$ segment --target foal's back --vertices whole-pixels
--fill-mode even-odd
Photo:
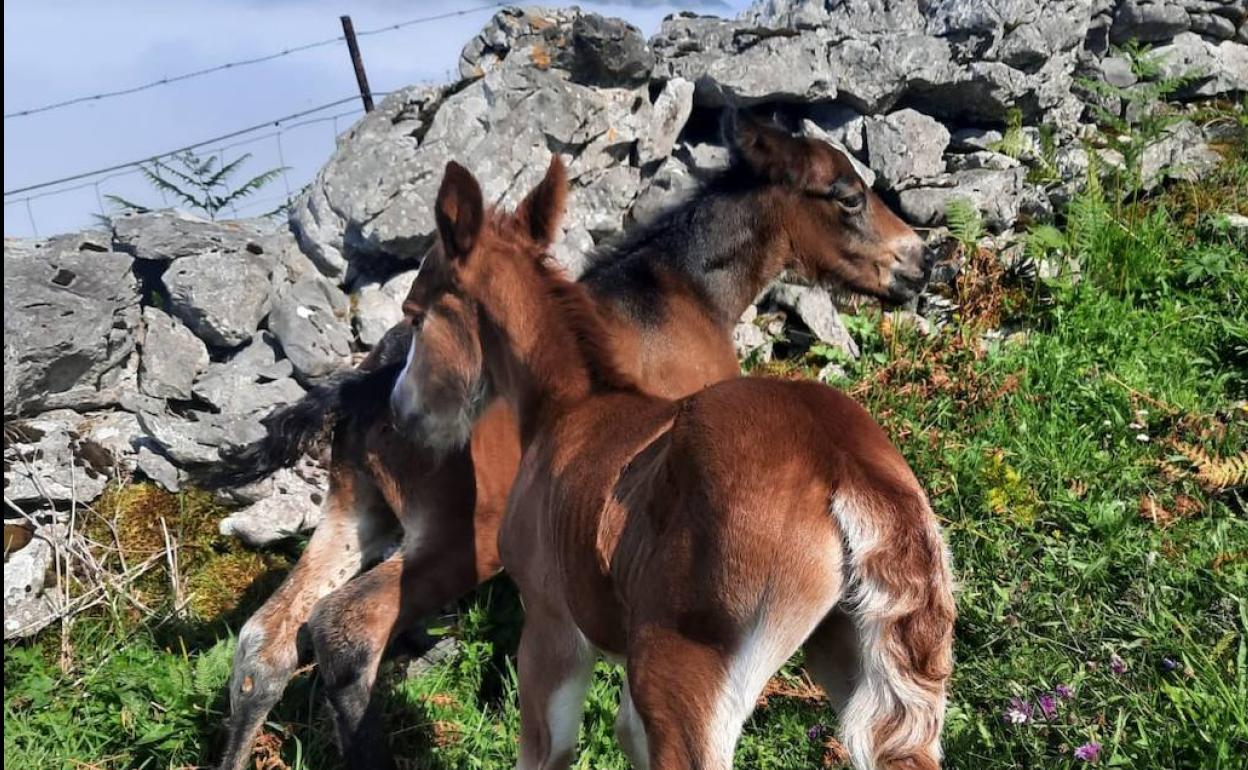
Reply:
[[[608,393],[591,399],[566,417],[525,456],[529,467],[511,504],[542,506],[535,519],[518,515],[514,521],[546,521],[556,552],[548,561],[570,576],[598,572],[603,594],[568,597],[573,609],[584,608],[581,627],[599,647],[623,654],[627,632],[616,609],[623,603],[654,604],[653,595],[671,595],[673,574],[693,575],[718,556],[765,584],[778,565],[793,569],[795,553],[821,541],[823,554],[837,554],[845,537],[833,512],[837,504],[878,511],[871,524],[883,534],[909,530],[926,531],[930,512],[918,481],[880,427],[861,406],[837,390],[817,383],[746,377],[719,382],[683,399],[671,401],[633,393]],[[703,575],[698,590],[719,585],[732,592],[722,597],[733,614],[748,613],[760,597],[739,581],[725,587],[717,576]],[[616,618],[615,626],[597,619],[601,614]]]
[[[676,751],[663,766],[717,766],[730,760],[732,745],[765,682],[804,641],[808,666],[842,713],[844,738],[859,766],[930,770],[936,767],[954,614],[949,570],[941,537],[926,497],[904,459],[865,410],[840,392],[817,383],[740,377],[713,386],[673,402],[628,392],[592,396],[528,452],[512,501],[513,513],[504,525],[505,561],[522,586],[542,586],[542,598],[597,648],[627,659],[631,695],[646,720],[647,737]]]

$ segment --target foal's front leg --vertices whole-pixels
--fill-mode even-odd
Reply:
[[[317,601],[355,577],[364,561],[376,557],[385,546],[397,539],[397,521],[382,507],[375,489],[367,481],[348,470],[332,476],[323,519],[288,578],[258,611],[247,620],[239,635],[229,687],[230,710],[225,748],[220,765],[223,770],[240,770],[249,763],[252,745],[269,712],[277,703],[302,659],[306,660],[311,649],[301,642],[302,630]]]
[[[420,548],[399,552],[319,603],[308,623],[314,645],[316,660],[335,714],[341,750],[348,768],[393,768],[374,688],[379,667],[388,646],[401,633],[417,625],[419,621],[471,591],[479,582],[470,529],[452,539],[438,539]]]
[[[520,752],[516,770],[564,770],[572,765],[586,696],[595,660],[594,650],[569,617],[526,603],[526,618],[518,653],[519,693],[521,716]]]

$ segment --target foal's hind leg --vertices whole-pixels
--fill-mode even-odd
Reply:
[[[842,716],[860,676],[860,659],[858,634],[852,618],[847,612],[839,608],[829,613],[803,646],[805,654],[805,668],[817,685],[823,688],[833,709]]]
[[[634,770],[649,770],[649,753],[645,730],[633,701],[626,675],[621,691],[620,705],[615,724],[616,738]]]
[[[560,613],[542,611],[538,608],[526,606],[526,618],[518,653],[519,694],[521,715],[520,756],[515,770],[565,770],[572,765],[586,695],[592,675],[596,653],[574,623]]]
[[[730,770],[736,743],[752,702],[753,693],[734,693],[728,674],[730,663],[723,649],[696,641],[668,629],[650,628],[641,633],[631,647],[627,667],[630,694],[644,729],[644,740],[648,753],[648,764],[642,767],[668,770]]]
[[[388,514],[378,514],[380,500],[372,487],[347,471],[333,475],[322,522],[316,529],[300,559],[283,584],[243,626],[238,639],[229,688],[231,711],[227,726],[226,746],[220,766],[224,770],[240,770],[248,764],[253,743],[268,713],[278,701],[301,660],[309,650],[300,643],[300,633],[317,600],[347,582],[367,559],[375,558],[395,538],[394,521]]]

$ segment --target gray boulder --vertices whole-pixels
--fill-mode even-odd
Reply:
[[[461,78],[468,80],[483,77],[498,66],[515,49],[523,49],[531,55],[536,54],[534,64],[548,68],[552,65],[566,67],[571,63],[571,57],[567,51],[567,41],[573,24],[580,15],[578,8],[557,9],[508,7],[497,12],[479,33],[470,40],[461,51],[458,68]],[[559,61],[552,60],[557,56]]]
[[[287,377],[272,379],[265,377],[248,365],[232,362],[211,365],[194,383],[194,395],[223,414],[250,416],[259,416],[267,413],[275,407],[297,401],[305,394],[304,390],[294,379]]]
[[[671,155],[676,141],[690,116],[693,105],[694,84],[682,78],[674,78],[666,83],[654,102],[649,130],[640,137],[638,146],[639,164],[644,167],[653,162],[661,161]]]
[[[660,33],[650,41],[659,58],[655,73],[662,79],[680,77],[695,83],[697,104],[715,107],[729,104],[742,106],[771,101],[826,101],[837,97],[837,85],[828,66],[829,33],[819,27],[808,31],[771,30],[711,17],[676,16],[664,20]]]
[[[579,83],[612,87],[634,87],[647,84],[655,59],[638,29],[622,20],[589,13],[578,16],[572,24],[572,36],[575,61],[572,73],[573,79]]]
[[[990,169],[1003,170],[1020,166],[1020,161],[1010,156],[997,152],[986,150],[962,154],[955,154],[950,156],[947,162],[947,166],[950,171],[957,171],[969,169]]]
[[[191,398],[191,387],[195,377],[210,363],[207,347],[184,325],[155,307],[145,307],[143,311],[144,329],[139,368],[139,386],[144,393],[155,398],[186,400]]]
[[[1151,189],[1167,179],[1177,179],[1191,182],[1216,167],[1221,159],[1217,152],[1208,146],[1200,129],[1190,121],[1184,120],[1169,128],[1163,139],[1145,148],[1141,160],[1141,179],[1146,189]]]
[[[808,109],[805,118],[826,133],[828,137],[841,145],[858,158],[866,158],[865,134],[866,118],[855,110],[845,106],[836,104],[817,104]]]
[[[727,168],[731,160],[730,150],[722,145],[704,142],[691,144],[681,144],[676,147],[674,154],[690,171],[697,179],[704,180]]]
[[[64,539],[64,527],[60,525],[44,525],[36,530],[26,545],[5,558],[3,583],[4,597],[4,641],[32,636],[57,618],[58,609],[65,600],[55,582],[55,548],[52,542]]]
[[[353,298],[353,325],[357,336],[361,344],[370,348],[379,343],[389,329],[403,320],[402,304],[417,274],[415,270],[400,273],[384,282],[365,285],[356,292]]]
[[[195,412],[187,419],[168,414],[141,412],[136,415],[150,445],[178,466],[184,466],[216,462],[219,458],[219,449],[240,447],[259,440],[266,434],[264,428],[253,418],[234,415],[223,415]]]
[[[911,109],[904,109],[879,118],[875,117],[867,118],[865,128],[866,148],[871,168],[875,171],[886,188],[899,189],[916,180],[936,176],[944,171],[943,154],[950,141],[950,134],[944,126],[933,118]]]
[[[824,289],[782,282],[775,285],[768,291],[765,300],[798,317],[815,336],[820,341],[842,351],[853,359],[859,357],[859,348],[847,330],[828,292]]]
[[[338,148],[290,213],[291,225],[302,249],[327,277],[341,277],[346,274],[348,254],[375,252],[418,261],[430,241],[422,223],[412,228],[369,227],[406,190],[418,185],[437,185],[427,177],[440,175],[442,169],[418,162],[416,150],[422,144],[419,138],[428,128],[427,121],[443,94],[441,88],[411,87],[392,94],[338,139]],[[402,210],[410,215],[417,213],[406,205]],[[420,212],[422,219],[431,215]]]
[[[133,374],[127,363],[134,352],[139,323],[139,284],[131,269],[132,257],[110,251],[107,240],[92,232],[36,241],[6,239],[4,251],[4,409],[6,417],[56,407],[87,408],[115,404]]]
[[[315,379],[329,374],[350,362],[352,336],[349,321],[349,302],[346,296],[328,280],[317,277],[306,277],[279,292],[269,322],[271,330],[296,371],[304,378]]]
[[[210,221],[176,210],[165,210],[147,213],[119,215],[112,220],[113,239],[116,249],[142,260],[165,262],[211,252],[258,252],[263,236],[259,225],[245,220],[233,221]]]
[[[967,127],[955,130],[951,134],[950,149],[957,152],[968,152],[990,150],[1003,140],[1003,133],[995,129]]]
[[[1181,88],[1180,93],[1185,96],[1209,97],[1232,93],[1248,91],[1248,45],[1237,41],[1227,40],[1215,43],[1189,32],[1177,35],[1168,45],[1159,46],[1152,51],[1151,56],[1160,63],[1160,76],[1164,78],[1188,77],[1192,80]]]
[[[976,207],[983,217],[985,226],[993,232],[999,232],[1012,225],[1017,218],[1024,191],[1025,168],[1005,169],[1007,170],[973,169],[956,172],[935,180],[933,185],[902,190],[899,196],[900,209],[907,220],[922,227],[944,224],[948,205],[955,199],[964,199]]]
[[[271,265],[256,254],[245,252],[207,252],[184,257],[174,261],[162,276],[169,293],[169,309],[199,337],[210,345],[229,348],[248,342],[269,310]]]
[[[1138,80],[1130,62],[1127,58],[1120,56],[1113,56],[1102,59],[1099,63],[1099,72],[1100,78],[1110,85],[1121,88],[1126,88],[1135,84]]]
[[[772,2],[758,4],[738,21],[682,16],[669,17],[650,45],[659,54],[658,77],[681,75],[697,84],[696,101],[701,106],[779,101],[802,102],[838,101],[866,114],[885,113],[904,100],[947,118],[1001,121],[1014,106],[1033,118],[1046,114],[1065,124],[1075,119],[1081,107],[1069,92],[1076,55],[1088,29],[1091,0],[1019,0],[989,4],[970,0],[936,0],[924,3],[895,3],[882,0],[846,0],[835,4]]]
[[[78,426],[82,418],[71,410],[54,410],[29,419],[7,423],[4,453],[4,482],[6,499],[21,505],[41,505],[49,507],[70,502],[89,503],[105,490],[110,469],[106,464],[103,468],[90,461],[103,462],[107,459],[81,452]]]
[[[303,397],[303,388],[291,377],[295,371],[289,359],[280,357],[276,340],[269,332],[260,332],[251,343],[226,362],[210,364],[192,386],[195,397],[222,414],[235,414],[239,416],[258,416],[281,404],[294,402]]]
[[[80,415],[73,428],[78,440],[76,455],[85,465],[111,477],[119,477],[134,467],[137,454],[135,440],[143,433],[135,415],[124,411],[88,412]]]
[[[1217,15],[1210,13],[1198,13],[1192,12],[1189,16],[1189,30],[1208,38],[1219,39],[1230,39],[1235,37],[1237,29],[1235,22],[1225,16]]]
[[[163,455],[146,446],[140,446],[136,460],[136,468],[144,476],[166,490],[175,493],[180,490],[181,474],[177,467]]]
[[[1110,32],[1110,41],[1116,44],[1123,44],[1131,40],[1143,42],[1155,42],[1167,40],[1188,29],[1190,22],[1188,12],[1178,0],[1123,0],[1118,5]]]
[[[620,229],[625,212],[642,185],[637,163],[644,147],[652,153],[668,142],[683,109],[675,91],[667,116],[656,120],[648,88],[591,87],[575,82],[564,67],[563,53],[573,44],[572,23],[555,16],[556,33],[512,36],[481,77],[450,95],[428,89],[410,89],[391,96],[342,138],[339,148],[292,212],[292,222],[303,246],[320,263],[337,263],[341,271],[347,253],[363,264],[376,255],[418,262],[433,239],[432,203],[447,160],[469,160],[490,201],[511,207],[539,180],[553,154],[560,153],[567,162],[571,184],[567,239],[584,246],[601,228]],[[556,248],[556,256],[568,256],[570,250]],[[535,58],[552,63],[535,67]]]
[[[733,328],[732,339],[738,358],[758,362],[764,362],[772,360],[775,340],[779,338],[783,331],[783,319],[775,314],[760,315],[757,306],[749,305]]]
[[[224,518],[219,524],[220,534],[236,537],[253,547],[261,547],[315,528],[323,516],[322,506],[324,494],[328,486],[328,473],[319,466],[306,460],[293,468],[280,470],[270,478],[239,492],[251,498],[252,503]]]
[[[866,186],[875,187],[877,176],[875,172],[845,145],[811,121],[803,120],[799,133],[803,136],[824,141],[842,153],[849,161]]]

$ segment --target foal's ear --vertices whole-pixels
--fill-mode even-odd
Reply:
[[[454,161],[449,161],[446,167],[435,205],[435,217],[445,256],[451,260],[462,259],[472,251],[481,228],[484,216],[484,205],[480,186],[469,171]]]
[[[564,213],[567,190],[567,180],[566,171],[559,155],[554,155],[543,179],[526,197],[517,211],[518,218],[526,228],[534,241],[544,246],[550,245],[558,234],[561,221]]]
[[[778,126],[765,122],[747,112],[730,109],[723,116],[721,127],[724,142],[736,157],[759,176],[772,182],[786,184],[800,188],[805,186],[808,156],[807,149],[803,143]]]

